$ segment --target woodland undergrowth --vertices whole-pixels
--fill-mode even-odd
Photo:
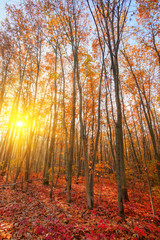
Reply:
[[[57,186],[53,190],[53,199],[49,198],[50,187],[42,185],[42,181],[33,181],[28,184],[28,191],[25,191],[25,184],[17,184],[14,190],[13,186],[1,187],[0,190],[0,239],[10,239],[14,240],[25,239],[40,240],[44,239],[48,240],[55,239],[81,239],[93,240],[106,239],[135,239],[151,239],[156,240],[160,239],[160,190],[156,188],[153,195],[156,212],[156,216],[153,216],[148,192],[146,186],[140,182],[134,185],[128,186],[129,198],[131,201],[124,203],[125,211],[125,220],[122,220],[118,215],[117,192],[115,183],[110,179],[96,179],[95,186],[95,206],[93,210],[86,209],[86,201],[84,181],[81,177],[77,185],[73,179],[72,188],[72,202],[68,205],[67,200],[65,187],[66,185],[64,176],[58,182]],[[0,185],[4,185],[4,181],[0,181]]]

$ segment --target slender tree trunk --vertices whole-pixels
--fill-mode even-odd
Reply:
[[[128,57],[126,53],[124,51],[123,54],[128,64],[132,75],[135,81],[138,91],[140,98],[141,103],[143,108],[144,113],[147,123],[148,127],[152,142],[155,156],[155,158],[157,162],[156,164],[157,174],[159,182],[160,182],[160,153],[158,149],[159,149],[159,145],[158,141],[156,144],[156,138],[153,128],[149,111],[148,107],[146,111],[146,108],[142,95],[140,87],[136,76],[133,70],[132,66]]]
[[[96,156],[98,148],[98,144],[100,131],[100,121],[101,113],[100,115],[101,101],[101,93],[102,81],[103,77],[104,65],[102,65],[101,75],[100,77],[99,88],[98,105],[98,123],[96,137],[94,148],[92,162],[90,177],[90,187],[91,199],[92,209],[94,206],[94,180],[95,168],[95,164]]]
[[[57,53],[58,55],[57,50],[58,50],[57,48],[58,44],[56,45],[55,54],[55,67],[54,71],[55,69],[54,86],[54,115],[52,131],[51,141],[50,150],[51,169],[52,169],[51,181],[50,198],[52,198],[53,192],[54,176],[54,170],[55,158],[56,148],[55,150],[56,133],[57,123],[58,107],[57,102],[58,104],[57,99]]]
[[[49,156],[49,148],[50,134],[51,126],[52,118],[51,116],[50,121],[49,132],[47,138],[46,147],[45,158],[43,172],[43,184],[45,185],[49,185],[49,168],[48,164]]]

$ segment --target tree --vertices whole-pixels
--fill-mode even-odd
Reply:
[[[156,162],[157,173],[159,181],[160,181],[160,163],[159,144],[159,132],[158,121],[156,124],[156,116],[153,111],[152,103],[151,98],[151,85],[153,80],[151,78],[150,73],[152,72],[151,68],[154,64],[152,58],[145,50],[141,48],[139,52],[137,48],[136,53],[134,48],[133,52],[132,58],[129,53],[126,53],[126,51],[122,51],[125,58],[129,68],[130,73],[135,83],[135,85],[137,89],[137,95],[138,93],[140,103],[142,107],[147,124],[153,146]],[[152,66],[149,62],[149,71],[145,70],[141,68],[142,60],[141,58],[142,54],[142,50],[144,55],[145,53],[146,55],[145,62],[147,62],[147,56],[150,61],[152,61]],[[134,66],[134,64],[135,58],[134,60],[133,56],[136,55],[136,62],[138,63],[139,60],[141,60],[141,64],[140,61],[138,66]],[[155,84],[157,83],[155,76],[154,78]]]
[[[119,87],[120,83],[119,72],[119,63],[118,56],[120,44],[121,41],[128,12],[131,1],[127,2],[128,1],[105,1],[99,0],[101,1],[92,1],[94,8],[95,14],[95,18],[90,6],[90,10],[95,21],[98,33],[101,32],[104,41],[107,45],[110,57],[111,65],[112,72],[115,86],[115,92],[116,106],[117,116],[115,130],[116,128],[116,169],[117,187],[118,197],[119,213],[121,217],[124,217],[123,199],[128,200],[128,196],[126,187],[125,172],[124,161],[123,142],[122,119],[121,105],[120,98],[120,91]],[[87,1],[89,6],[89,1]]]
[[[137,11],[138,9],[137,15],[137,21],[139,26],[138,35],[140,36],[139,41],[140,39],[140,44],[144,44],[145,47],[154,51],[156,59],[158,60],[159,68],[160,66],[160,48],[159,41],[160,33],[159,29],[160,19],[160,12],[159,14],[160,2],[157,0],[149,0],[141,1],[143,0],[138,0],[136,1],[137,5]]]

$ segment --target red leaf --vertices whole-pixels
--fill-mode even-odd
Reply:
[[[146,236],[145,232],[141,229],[139,227],[135,226],[134,230],[136,230],[138,234],[143,235],[141,236]]]
[[[41,233],[45,230],[43,226],[41,226],[36,229],[36,234],[43,234]]]
[[[49,234],[46,238],[46,240],[52,240],[54,238],[50,235]]]

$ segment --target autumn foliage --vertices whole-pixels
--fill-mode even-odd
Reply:
[[[54,0],[28,0],[15,5],[6,5],[6,19],[0,24],[0,74],[1,78],[0,87],[0,187],[1,201],[0,212],[2,217],[0,221],[0,238],[5,239],[160,239],[159,225],[160,209],[159,210],[160,156],[160,45],[159,40],[160,8],[159,1],[103,0],[66,0],[62,1]]]
[[[158,216],[160,213],[159,202],[157,193],[154,198],[157,211],[157,215],[155,218],[152,214],[149,197],[146,191],[146,186],[140,183],[137,184],[129,189],[129,197],[133,200],[125,203],[125,210],[126,218],[124,222],[117,214],[118,207],[116,199],[116,187],[113,176],[109,179],[96,181],[95,186],[95,208],[89,211],[86,207],[86,202],[84,184],[83,179],[80,179],[78,185],[74,183],[72,189],[72,203],[68,204],[67,201],[65,187],[65,182],[64,178],[60,179],[56,187],[53,191],[54,197],[51,201],[49,197],[49,187],[43,186],[40,182],[36,181],[29,184],[29,188],[27,194],[21,187],[21,183],[16,190],[6,189],[0,189],[1,199],[1,206],[0,210],[1,216],[1,225],[0,233],[2,237],[8,239],[12,238],[19,239],[155,239],[159,240],[160,232],[159,225],[160,219]]]

